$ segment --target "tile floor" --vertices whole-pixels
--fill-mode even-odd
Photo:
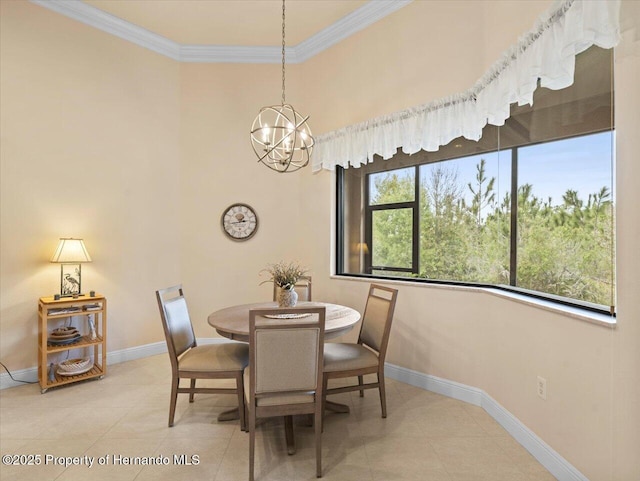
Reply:
[[[131,481],[190,480],[231,481],[248,479],[248,434],[241,432],[237,421],[217,423],[217,414],[233,405],[235,397],[223,395],[201,395],[190,405],[186,395],[179,396],[174,428],[167,428],[170,368],[166,354],[110,366],[108,374],[103,380],[85,382],[51,390],[41,395],[38,385],[27,385],[0,391],[0,454],[41,454],[43,463],[38,466],[0,466],[0,480],[57,481]],[[418,480],[425,481],[554,481],[554,477],[480,408],[388,379],[388,419],[381,419],[377,391],[367,391],[363,399],[353,392],[331,397],[351,406],[351,414],[327,414],[323,436],[323,478],[327,480],[360,481]],[[315,455],[312,428],[296,421],[295,433],[298,450],[294,456],[287,456],[282,420],[274,419],[260,423],[256,443],[256,480],[315,480]],[[124,458],[166,456],[170,463],[165,466],[113,465],[116,456]],[[66,467],[45,462],[44,455],[56,457],[95,457],[94,466],[79,465]],[[173,455],[199,456],[199,464],[181,465],[173,462]],[[109,456],[107,465],[99,467],[97,459]]]

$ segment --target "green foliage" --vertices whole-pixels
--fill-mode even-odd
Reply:
[[[376,247],[373,251],[373,265],[380,265],[406,268],[411,266],[413,226],[411,209],[394,209],[374,211],[372,231],[373,243]],[[374,191],[377,193],[371,204],[384,204],[409,201],[413,201],[415,197],[415,182],[413,176],[405,176],[401,177],[394,172],[385,175],[375,175],[374,180]]]
[[[613,208],[608,187],[604,187],[598,192],[590,194],[586,203],[579,198],[575,190],[568,189],[563,196],[563,203],[559,206],[541,205],[540,200],[530,194],[531,186],[527,185],[521,187],[519,195],[518,244],[518,286],[605,305],[610,303],[613,278],[611,258]]]
[[[486,168],[486,163],[485,159],[481,159],[479,164],[476,165],[476,185],[474,186],[470,183],[468,183],[468,187],[473,195],[472,204],[470,209],[472,214],[476,215],[476,221],[479,226],[482,224],[482,209],[492,205],[495,201],[495,193],[494,191],[495,177],[493,177],[487,182],[485,166]]]
[[[612,289],[613,277],[611,258],[613,210],[610,191],[606,186],[582,200],[576,190],[567,189],[560,205],[552,205],[551,199],[543,200],[534,195],[534,186],[525,183],[518,188],[517,285],[524,288],[609,306]],[[418,195],[420,212],[419,255],[420,277],[433,279],[496,284],[509,284],[510,260],[510,210],[511,196],[508,192],[500,203],[496,201],[495,178],[487,178],[485,159],[476,165],[475,183],[462,184],[456,169],[442,164],[432,166],[421,180]],[[376,210],[373,217],[373,266],[411,267],[413,223],[412,209]],[[413,201],[415,184],[413,178],[389,173],[375,178],[376,204]],[[464,201],[465,187],[471,194],[470,206]]]

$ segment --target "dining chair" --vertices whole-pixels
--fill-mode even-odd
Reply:
[[[297,294],[298,292],[298,301],[312,301],[311,289],[312,285],[312,280],[311,276],[301,276],[295,284],[294,288]],[[274,281],[273,286],[273,300],[277,301],[281,289]]]
[[[326,343],[324,349],[323,404],[326,404],[326,396],[343,392],[360,391],[360,397],[364,397],[364,389],[378,388],[383,419],[387,417],[384,369],[384,364],[390,332],[398,291],[384,286],[372,284],[370,287],[357,343]],[[328,381],[331,379],[353,377],[358,376],[358,384],[338,387],[328,389]],[[365,383],[363,376],[369,374],[377,374],[377,382]]]
[[[201,346],[197,344],[182,287],[179,285],[155,291],[160,312],[172,369],[171,397],[168,426],[173,427],[178,393],[189,393],[189,402],[193,402],[195,393],[218,394],[235,394],[238,400],[241,429],[246,430],[244,411],[243,371],[248,364],[249,352],[247,344],[233,342]],[[208,387],[196,387],[196,379],[235,379],[236,388]],[[190,387],[180,387],[180,379],[190,379]]]
[[[245,404],[247,410],[250,439],[249,464],[249,480],[254,481],[255,437],[257,418],[284,416],[292,435],[291,415],[313,414],[316,450],[316,477],[322,477],[321,455],[323,352],[326,307],[296,307],[289,308],[254,309],[250,311],[250,332],[249,336],[250,356],[249,366],[244,373],[245,391],[248,395],[248,400]]]

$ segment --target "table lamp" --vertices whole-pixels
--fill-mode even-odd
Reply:
[[[363,254],[365,255],[369,254],[369,249],[367,243],[357,243],[356,246],[356,250],[359,254]]]
[[[61,263],[61,274],[60,297],[73,297],[82,296],[81,289],[81,263],[86,262],[91,262],[92,260],[84,244],[83,239],[67,238],[61,238],[55,252],[50,261],[56,263]]]

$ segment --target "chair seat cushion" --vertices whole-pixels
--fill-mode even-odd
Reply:
[[[375,353],[359,344],[343,343],[326,343],[324,346],[324,372],[349,371],[347,370],[360,369],[378,366],[378,357]]]
[[[179,360],[179,371],[206,371],[210,372],[221,371],[241,371],[248,365],[249,355],[249,350],[248,345],[239,343],[225,343],[221,344],[216,344],[196,346],[185,353]]]
[[[286,393],[262,394],[256,401],[258,406],[269,406],[285,404],[297,404],[310,403],[314,402],[315,396],[315,392],[300,392],[296,393]],[[250,395],[250,369],[248,366],[244,372],[244,376],[243,380],[244,384],[244,390],[246,398],[249,399]]]

